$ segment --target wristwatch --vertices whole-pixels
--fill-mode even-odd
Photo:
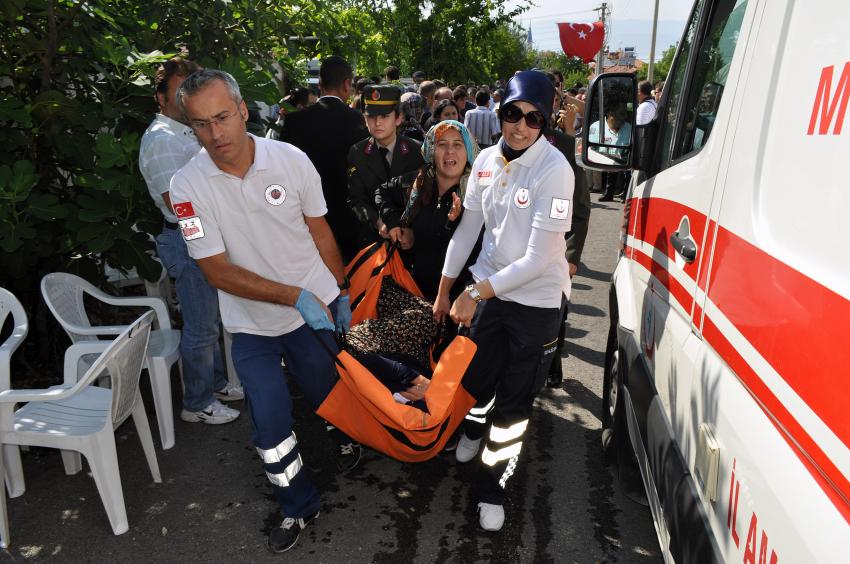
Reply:
[[[350,289],[350,281],[348,277],[346,276],[343,281],[342,283],[338,284],[338,289],[341,291],[345,291]]]
[[[465,288],[465,290],[469,295],[476,303],[480,303],[483,299],[481,296],[479,291],[472,285],[470,285]]]

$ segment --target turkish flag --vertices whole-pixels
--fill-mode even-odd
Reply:
[[[569,56],[575,56],[581,59],[586,63],[592,61],[602,47],[604,39],[604,28],[602,22],[597,21],[590,24],[584,23],[558,23],[561,44],[565,54]]]
[[[191,202],[182,202],[180,203],[174,203],[173,207],[175,214],[178,218],[184,218],[191,217],[196,215],[194,211],[193,206]]]

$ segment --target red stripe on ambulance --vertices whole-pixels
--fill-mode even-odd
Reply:
[[[850,301],[801,273],[712,221],[700,251],[704,256],[684,271],[693,279],[700,263],[699,288],[704,290],[708,281],[708,297],[755,349],[846,446],[850,446],[850,420],[844,412],[850,403],[850,389],[843,382],[847,364],[846,344],[839,343],[846,320],[850,318]],[[846,520],[850,522],[850,483],[706,314],[702,324],[702,335],[730,367]],[[693,234],[703,234],[706,218],[701,212],[670,200],[652,199],[652,219],[645,216],[648,199],[635,199],[630,204],[639,210],[630,230],[635,238],[653,246],[673,260],[668,230],[677,228],[680,218],[688,216]],[[646,268],[687,312],[691,311],[694,299],[687,288],[669,274],[665,267],[637,248],[626,246],[626,256]],[[704,311],[697,304],[693,309],[693,317],[698,327]],[[711,277],[708,276],[708,258],[715,245]]]

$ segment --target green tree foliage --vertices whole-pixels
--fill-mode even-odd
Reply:
[[[664,50],[660,59],[656,61],[654,68],[654,75],[653,82],[664,81],[672,65],[678,44],[678,42],[671,45],[666,49]],[[637,70],[636,75],[638,80],[645,80],[648,75],[648,65],[645,66]]]
[[[591,68],[578,58],[574,57],[568,56],[561,51],[536,51],[533,56],[534,66],[544,70],[560,70],[564,76],[564,87],[567,88],[571,87],[577,83],[587,85],[588,79],[592,72]]]
[[[530,66],[531,60],[524,39],[524,33],[515,26],[513,19],[528,8],[529,2],[519,2],[515,8],[507,9],[503,3],[492,0],[412,0],[405,2],[390,2],[386,0],[361,0],[357,10],[359,18],[372,18],[372,24],[360,24],[373,30],[373,35],[365,34],[361,37],[367,40],[378,36],[386,55],[358,59],[358,72],[366,75],[379,74],[387,64],[395,64],[407,76],[415,70],[422,70],[430,77],[437,77],[454,84],[471,81],[481,83],[494,81],[496,77],[508,77],[515,71]]]
[[[274,65],[294,73],[299,58],[317,53],[319,44],[351,49],[357,38],[340,32],[339,16],[327,2],[223,0],[4,0],[0,7],[0,139],[5,149],[0,155],[0,283],[20,294],[35,288],[41,275],[51,270],[72,270],[96,279],[104,260],[121,269],[136,268],[146,279],[158,278],[159,268],[149,256],[153,246],[148,235],[161,231],[161,217],[153,206],[137,166],[139,139],[156,111],[151,78],[156,64],[181,51],[207,66],[226,69],[239,80],[246,98],[274,102],[280,95],[272,77]],[[312,44],[291,39],[305,36],[318,38]]]

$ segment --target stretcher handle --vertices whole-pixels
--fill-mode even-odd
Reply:
[[[344,366],[338,358],[338,353],[334,352],[321,337],[318,333],[318,331],[307,325],[311,333],[319,343],[321,347],[339,368]],[[345,340],[345,334],[337,334],[334,330],[333,335],[339,349],[342,351]]]

